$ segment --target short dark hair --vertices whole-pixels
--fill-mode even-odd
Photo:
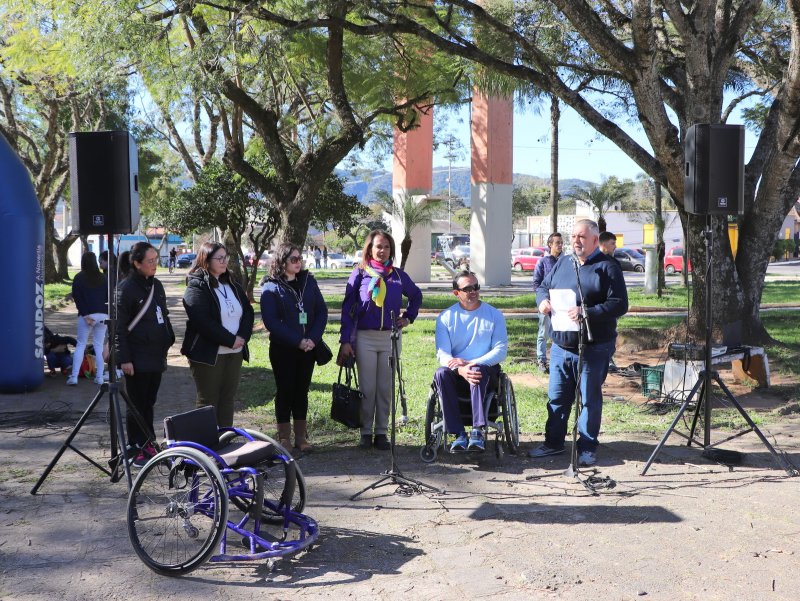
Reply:
[[[603,243],[611,240],[616,241],[616,237],[613,233],[606,231],[605,231],[599,234],[599,243]]]
[[[477,281],[477,277],[475,273],[465,269],[459,272],[453,277],[452,284],[454,290],[459,290],[458,282],[461,278],[466,277],[474,277]]]
[[[558,232],[551,233],[548,237],[546,242],[547,246],[550,246],[553,241],[555,237],[563,238],[562,234]]]

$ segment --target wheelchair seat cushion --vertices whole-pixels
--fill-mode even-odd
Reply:
[[[233,443],[225,446],[217,451],[217,452],[227,465],[232,468],[247,467],[253,467],[261,462],[270,458],[276,454],[277,450],[272,443],[264,441],[249,441]]]

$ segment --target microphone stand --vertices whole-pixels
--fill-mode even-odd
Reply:
[[[580,262],[573,254],[572,262],[576,277],[578,296],[581,312],[578,351],[578,360],[575,397],[575,414],[572,432],[572,445],[570,466],[564,471],[564,475],[575,478],[593,495],[598,495],[597,491],[591,486],[588,479],[582,478],[578,462],[577,440],[579,419],[584,407],[581,387],[585,347],[584,334],[587,342],[592,342],[593,338],[585,309],[585,302],[580,277]]]
[[[399,371],[399,341],[401,332],[396,324],[395,311],[391,311],[390,316],[392,326],[391,335],[391,351],[389,362],[392,370],[391,425],[390,450],[391,462],[390,468],[382,473],[381,477],[373,483],[351,496],[350,500],[354,500],[366,491],[393,484],[398,485],[398,494],[408,495],[423,493],[426,489],[439,494],[444,494],[441,490],[417,480],[405,476],[397,466],[395,453],[396,429],[396,397],[395,392],[396,380],[399,379],[400,391],[404,390],[401,373]],[[405,393],[401,392],[401,400]],[[405,405],[403,409],[405,414]]]

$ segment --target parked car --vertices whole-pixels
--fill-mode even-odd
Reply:
[[[185,253],[178,256],[176,261],[177,267],[182,268],[187,268],[191,266],[194,262],[196,258],[196,253]]]
[[[538,262],[545,254],[545,250],[540,247],[528,247],[512,250],[512,256],[511,260],[512,268],[517,271],[527,271],[534,270]]]
[[[452,253],[452,260],[454,265],[457,266],[464,264],[469,264],[470,258],[470,245],[458,245],[453,248]]]
[[[258,267],[265,268],[269,266],[272,262],[272,258],[269,252],[264,252],[261,256],[258,261]]]
[[[362,259],[363,254],[363,250],[357,250],[351,255],[347,255],[347,267],[351,268],[360,263]]]
[[[619,248],[614,251],[614,257],[620,264],[623,271],[627,271],[644,272],[645,268],[645,256],[632,248]]]
[[[352,264],[348,257],[340,253],[328,253],[328,268],[335,269],[339,269],[348,267],[352,266]]]
[[[676,272],[682,272],[684,268],[684,248],[676,246],[669,249],[665,255],[664,262],[664,267],[665,273],[670,275]],[[690,274],[692,271],[692,266],[689,260],[688,268]]]

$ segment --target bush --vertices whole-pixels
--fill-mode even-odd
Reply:
[[[794,252],[795,244],[794,240],[790,239],[778,239],[775,244],[772,251],[771,256],[778,260],[784,260],[787,256],[792,256]]]

